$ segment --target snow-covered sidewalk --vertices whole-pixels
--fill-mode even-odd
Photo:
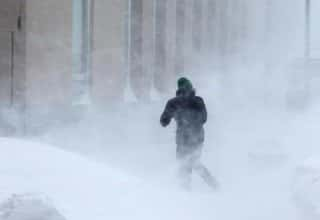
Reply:
[[[263,183],[270,176],[262,176],[258,178],[250,178],[246,180],[240,180],[220,192],[185,192],[174,186],[155,184],[140,179],[103,164],[91,161],[81,156],[52,147],[27,141],[7,139],[0,139],[1,152],[0,157],[1,164],[0,169],[0,199],[4,201],[14,194],[22,195],[26,194],[33,195],[42,195],[50,199],[59,212],[68,220],[92,220],[107,219],[118,220],[135,219],[139,220],[150,219],[154,220],[159,219],[176,220],[180,219],[189,220],[236,219],[244,220],[267,219],[294,219],[289,202],[285,196],[277,195],[278,191],[284,186],[279,187],[274,184],[265,189]],[[250,180],[251,185],[247,185]]]

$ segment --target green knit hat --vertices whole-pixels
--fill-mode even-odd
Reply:
[[[190,80],[184,77],[182,77],[178,79],[177,83],[178,89],[182,89],[191,90],[193,89],[193,86]]]

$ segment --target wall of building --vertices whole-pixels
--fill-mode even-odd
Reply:
[[[95,0],[93,14],[94,14],[93,27],[93,53],[92,57],[93,61],[92,72],[92,97],[94,104],[102,106],[107,106],[111,103],[122,101],[126,84],[125,63],[126,50],[125,47],[126,43],[125,40],[126,26],[127,0]]]
[[[262,56],[275,52],[267,50],[270,45],[279,45],[291,34],[299,33],[293,17],[302,6],[295,0],[296,7],[283,7],[287,4],[274,0],[255,3],[249,0],[136,0],[93,0],[92,40],[93,46],[92,50],[91,95],[94,104],[107,106],[111,103],[121,101],[128,85],[139,100],[149,100],[152,87],[163,93],[173,92],[175,79],[180,75],[199,75],[198,71],[205,64],[211,63],[228,66],[228,62],[235,59],[241,62],[252,57]],[[58,106],[69,106],[72,98],[72,0],[21,0],[25,5],[22,11],[25,15],[23,28],[15,41],[20,42],[16,48],[18,54],[22,54],[16,67],[16,71],[26,74],[15,74],[15,100],[26,100],[27,109],[54,109]],[[291,46],[288,42],[284,48],[286,50]],[[304,24],[300,20],[298,28]],[[15,26],[16,22],[12,22],[11,26]]]
[[[26,101],[28,110],[43,111],[55,111],[68,106],[71,102],[72,70],[72,0],[28,0],[26,3]]]
[[[24,68],[24,55],[25,51],[24,47],[25,45],[24,41],[25,37],[24,35],[25,29],[24,25],[22,24],[24,15],[24,1],[20,0],[2,0],[0,10],[0,106],[7,108],[12,106],[23,105],[23,93],[24,77],[25,73]]]

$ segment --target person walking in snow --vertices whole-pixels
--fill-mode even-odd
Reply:
[[[179,175],[182,186],[188,189],[190,188],[192,171],[196,171],[211,188],[217,188],[217,183],[214,177],[210,173],[208,169],[200,162],[200,159],[204,141],[204,130],[203,126],[207,120],[207,112],[205,104],[202,98],[196,95],[196,93],[192,85],[191,81],[184,77],[182,77],[177,82],[178,88],[176,92],[176,96],[168,101],[162,114],[160,120],[161,125],[165,127],[169,125],[173,118],[176,122],[177,126],[176,135],[176,156],[179,163]]]

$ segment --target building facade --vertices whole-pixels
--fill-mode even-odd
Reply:
[[[240,62],[258,56],[262,59],[266,54],[275,52],[269,50],[274,45],[283,43],[287,35],[294,34],[303,27],[303,21],[294,18],[303,16],[303,3],[298,0],[291,1],[291,7],[284,7],[287,1],[267,0],[260,1],[240,0],[93,0],[0,0],[0,105],[6,107],[14,107],[20,112],[34,114],[66,111],[74,105],[90,103],[103,108],[122,101],[128,90],[132,92],[136,99],[144,102],[150,100],[152,89],[165,94],[173,91],[175,79],[180,75],[195,74],[200,67],[209,63],[212,68],[225,67],[231,59]]]

